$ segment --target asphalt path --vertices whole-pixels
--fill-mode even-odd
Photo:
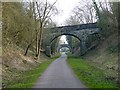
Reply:
[[[63,54],[59,57],[59,58],[52,62],[42,75],[35,84],[33,88],[86,88],[85,85],[82,84],[73,72],[69,66],[66,61],[67,59],[67,55]]]

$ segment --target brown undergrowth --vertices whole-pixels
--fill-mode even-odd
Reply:
[[[11,81],[19,79],[19,76],[23,73],[27,71],[31,70],[35,68],[41,63],[46,61],[50,59],[51,58],[46,57],[43,53],[41,53],[41,57],[40,60],[35,60],[34,55],[32,51],[29,51],[29,52],[27,56],[24,56],[24,50],[21,48],[13,44],[12,46],[12,44],[6,47],[3,46],[2,51],[3,52],[2,55],[2,64],[1,62],[2,66],[2,70],[1,68],[2,72],[2,87],[7,87],[10,83]]]

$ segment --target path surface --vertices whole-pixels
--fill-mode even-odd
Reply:
[[[78,79],[70,68],[66,61],[67,57],[64,53],[62,56],[61,54],[61,57],[52,62],[50,65],[39,79],[33,88],[85,88],[85,87]]]

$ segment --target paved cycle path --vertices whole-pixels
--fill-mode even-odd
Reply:
[[[36,83],[34,87],[32,88],[85,88],[85,87],[78,79],[73,72],[69,66],[66,61],[67,59],[67,55],[63,54],[59,57],[59,58],[52,62],[46,70],[39,79]]]

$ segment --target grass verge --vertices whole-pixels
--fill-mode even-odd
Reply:
[[[21,90],[25,89],[23,90],[27,90],[31,88],[32,86],[33,88],[33,86],[38,79],[49,65],[51,63],[57,58],[59,58],[57,57],[55,58],[53,58],[50,60],[45,61],[41,63],[35,68],[31,70],[24,72],[20,73],[18,77],[14,79],[16,80],[13,81],[9,83],[11,84],[4,89],[6,90],[7,88],[11,89],[9,88],[15,88],[15,90],[18,90],[16,89],[20,90],[21,87],[23,89]]]
[[[85,60],[75,57],[70,56],[70,58],[68,55],[68,59],[67,61],[68,63],[71,67],[80,80],[89,88],[115,88],[117,89],[118,87],[115,81],[113,80],[107,80],[107,77],[105,76],[104,71],[103,71],[100,69],[91,64],[90,64]]]

